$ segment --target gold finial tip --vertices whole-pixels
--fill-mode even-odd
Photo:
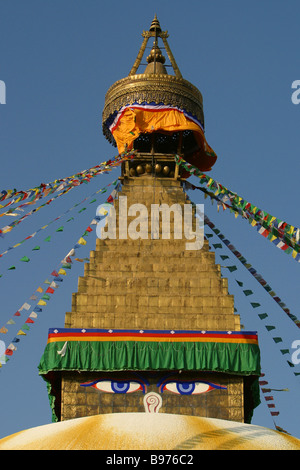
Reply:
[[[151,24],[149,31],[157,31],[161,32],[161,29],[160,24],[157,18],[157,17],[156,13],[155,16]]]

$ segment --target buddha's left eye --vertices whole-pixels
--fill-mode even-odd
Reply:
[[[91,386],[102,392],[111,393],[121,394],[132,393],[141,390],[145,394],[146,387],[144,383],[136,381],[127,380],[123,381],[119,380],[115,381],[111,380],[101,380],[99,381],[90,382],[81,384],[81,386]]]
[[[220,386],[209,382],[191,381],[171,381],[169,382],[165,382],[160,385],[160,392],[167,391],[180,395],[194,395],[198,394],[205,393],[214,389],[226,389],[226,387]]]

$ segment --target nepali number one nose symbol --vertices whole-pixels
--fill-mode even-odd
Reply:
[[[148,392],[144,397],[144,402],[145,412],[148,413],[158,413],[162,405],[162,399],[160,395],[154,392]]]

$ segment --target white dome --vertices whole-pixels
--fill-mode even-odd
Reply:
[[[41,426],[22,431],[0,440],[0,450],[226,450],[300,450],[300,440],[286,434],[258,426],[216,419],[160,413],[114,413],[81,418]]]

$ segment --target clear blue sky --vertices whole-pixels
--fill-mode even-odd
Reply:
[[[218,155],[218,160],[211,173],[212,177],[259,207],[295,226],[300,228],[299,199],[300,107],[291,103],[292,81],[300,79],[298,1],[260,0],[249,2],[238,0],[206,2],[195,0],[110,2],[66,0],[9,0],[0,0],[0,79],[6,83],[6,105],[0,105],[0,190],[16,188],[22,190],[69,176],[115,156],[117,151],[102,136],[101,117],[106,91],[115,81],[128,75],[142,42],[141,31],[148,29],[156,12],[163,30],[168,30],[170,46],[183,76],[199,88],[203,95],[207,140]],[[23,429],[49,423],[51,418],[45,383],[38,375],[37,366],[46,344],[48,328],[64,326],[64,314],[71,309],[71,293],[77,291],[77,277],[83,273],[83,264],[77,263],[28,332],[22,337],[12,358],[0,371],[0,438]],[[291,348],[292,341],[300,339],[300,331],[237,260],[231,259],[239,267],[236,273],[222,272],[229,280],[229,289],[246,330],[258,330],[262,354],[262,367],[271,388],[289,388],[289,392],[274,393],[276,409],[280,414],[275,423],[300,439],[299,378],[293,375],[300,367],[290,368],[280,351],[281,347]],[[0,327],[4,325],[47,277],[78,239],[95,214],[96,205],[82,204],[89,210],[73,212],[74,221],[67,223],[65,217],[0,259],[1,288]],[[205,210],[211,219],[274,289],[295,315],[299,318],[299,264],[262,237],[241,218],[236,219],[228,210],[221,214],[206,199]],[[0,253],[29,235],[119,176],[119,169],[112,174],[100,176],[87,185],[82,185],[27,219],[0,240]],[[273,423],[263,398],[262,403],[255,413],[252,423],[273,428]],[[234,280],[239,279],[254,293],[251,299],[261,303],[260,312],[255,311]],[[9,334],[0,336],[8,344],[23,324],[24,315],[16,325],[9,325]],[[256,313],[268,312],[268,324],[276,326],[276,331],[268,332]],[[86,257],[95,244],[95,232],[88,237],[89,243],[77,256]],[[14,217],[2,217],[0,228],[12,222]],[[191,195],[196,202],[204,202],[201,193]],[[283,337],[282,345],[275,344],[271,336]],[[22,256],[30,257],[30,263],[21,263]],[[37,243],[42,247],[39,251],[31,251]],[[64,226],[64,232],[55,232],[59,226]],[[43,241],[50,234],[52,242]],[[221,254],[230,254],[225,247]],[[15,270],[7,270],[14,264]]]

